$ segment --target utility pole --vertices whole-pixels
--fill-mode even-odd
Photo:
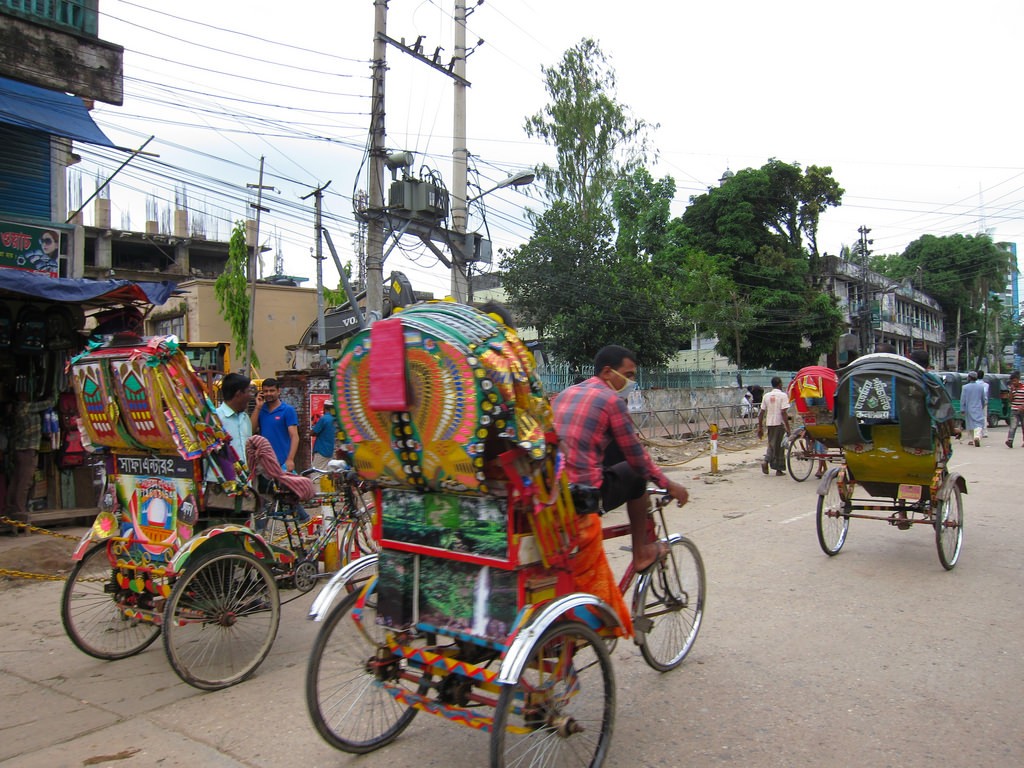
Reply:
[[[322,366],[326,367],[327,361],[327,355],[325,346],[326,330],[324,310],[323,259],[321,234],[322,230],[322,205],[323,191],[330,185],[331,181],[317,188],[312,192],[300,199],[306,200],[311,196],[315,196],[315,214],[314,218],[315,250],[317,290],[317,324],[318,342],[320,347],[319,354],[319,360]]]
[[[250,254],[249,265],[250,289],[250,301],[247,328],[247,343],[242,373],[247,376],[251,374],[252,352],[254,345],[254,322],[256,299],[257,260],[260,247],[259,242],[259,237],[261,213],[267,209],[262,206],[262,194],[264,189],[274,189],[263,185],[265,156],[261,156],[260,161],[259,181],[257,185],[247,184],[247,188],[257,188],[257,200],[256,204],[250,204],[256,211],[254,240]]]
[[[469,263],[465,246],[467,226],[467,178],[468,150],[466,146],[466,103],[467,91],[465,78],[467,53],[466,44],[466,11],[465,0],[455,0],[454,21],[454,48],[453,71],[456,76],[454,80],[453,165],[453,185],[452,224],[457,244],[451,250],[451,295],[458,303],[469,303]]]
[[[383,269],[384,233],[383,216],[384,206],[383,183],[385,148],[385,94],[387,11],[387,0],[374,0],[375,18],[371,111],[371,135],[369,165],[369,204],[365,213],[367,224],[366,285],[366,310],[372,316],[381,317],[383,312]]]

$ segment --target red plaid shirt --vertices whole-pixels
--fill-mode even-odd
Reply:
[[[563,390],[553,401],[555,427],[566,458],[569,481],[598,488],[603,482],[603,459],[605,451],[613,440],[617,443],[630,467],[638,474],[664,488],[668,481],[663,472],[656,466],[639,440],[625,401],[621,399],[597,376]]]

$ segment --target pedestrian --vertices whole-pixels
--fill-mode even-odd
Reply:
[[[973,444],[979,448],[981,444],[982,429],[986,418],[986,402],[983,384],[978,379],[977,371],[969,371],[968,376],[968,383],[962,387],[960,402],[962,415],[964,419],[966,429],[971,430]]]
[[[295,408],[281,400],[278,380],[272,378],[263,380],[261,389],[256,398],[256,405],[251,417],[252,433],[262,435],[269,442],[277,460],[286,472],[295,473],[295,458],[299,444],[298,419]],[[301,504],[295,504],[288,510],[303,524],[309,520],[309,514]],[[262,474],[258,475],[258,490],[262,493],[266,493],[270,486],[270,481]]]
[[[257,395],[255,408],[251,415],[251,423],[253,434],[260,434],[269,441],[280,464],[285,471],[295,472],[295,458],[299,444],[298,421],[296,409],[280,399],[279,383],[276,379],[268,378],[263,381],[261,390]]]
[[[29,524],[28,506],[38,459],[38,450],[42,435],[42,422],[40,414],[53,406],[53,402],[41,401],[31,401],[26,382],[17,381],[17,401],[13,404],[12,423],[13,428],[8,447],[13,456],[13,466],[8,482],[5,513],[8,518],[19,523]],[[22,530],[28,531],[27,527]]]
[[[1011,417],[1008,436],[1005,444],[1011,449],[1018,426],[1022,431],[1022,440],[1024,440],[1024,386],[1021,382],[1021,376],[1019,371],[1013,371],[1009,377],[1009,395],[1011,411]]]
[[[337,426],[334,414],[334,405],[332,401],[326,401],[323,405],[323,413],[311,428],[311,432],[316,437],[313,446],[312,466],[319,470],[326,471],[330,460],[334,458]]]
[[[988,438],[987,425],[987,417],[990,392],[990,386],[982,370],[978,369],[976,373],[978,381],[982,384],[984,392],[984,407],[986,415],[982,425],[982,438]]]
[[[764,438],[766,426],[768,439],[766,454],[761,464],[762,472],[767,475],[770,467],[774,469],[777,476],[785,475],[785,454],[782,448],[783,439],[790,431],[788,410],[789,406],[789,397],[782,389],[782,379],[777,376],[771,379],[772,389],[763,396],[760,406],[759,414],[758,439]]]

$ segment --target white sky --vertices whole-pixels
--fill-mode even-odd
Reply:
[[[772,157],[802,165],[829,165],[845,193],[843,207],[824,214],[818,246],[831,254],[856,241],[858,226],[870,226],[875,252],[896,253],[921,235],[973,234],[989,228],[997,241],[1024,241],[1024,155],[1020,140],[1019,64],[1024,5],[1019,0],[858,2],[649,0],[640,4],[597,0],[486,0],[469,16],[468,42],[485,41],[468,59],[468,147],[480,176],[470,175],[484,190],[514,171],[552,158],[551,149],[524,136],[523,122],[547,103],[540,67],[556,65],[565,50],[587,36],[597,40],[617,71],[619,100],[638,117],[661,126],[652,137],[661,157],[652,174],[676,178],[676,214],[729,169],[759,167]],[[363,152],[368,126],[373,0],[305,0],[289,2],[101,0],[100,37],[125,46],[125,106],[98,105],[93,116],[117,145],[136,147],[154,133],[150,147],[168,167],[157,177],[144,160],[123,171],[111,194],[115,226],[126,209],[136,230],[146,217],[144,193],[170,208],[183,168],[190,203],[229,223],[245,213],[244,184],[257,182],[259,157],[265,154],[271,192],[260,238],[275,248],[279,238],[287,273],[313,277],[311,202],[298,199],[331,179],[324,208],[343,261],[351,259],[351,191],[366,186]],[[386,108],[389,149],[407,149],[451,183],[452,84],[449,79],[389,46]],[[440,45],[444,63],[452,55],[452,0],[390,0],[388,35],[411,42],[423,34],[425,53]],[[519,215],[523,205],[541,206],[516,190],[503,190],[487,196],[489,229],[496,248],[520,243],[530,236]],[[448,271],[409,239],[406,255],[394,251],[384,268],[406,270],[415,288],[446,293]],[[82,147],[85,197],[92,192],[97,163],[109,173],[125,156]],[[324,282],[336,285],[336,269],[327,261]]]

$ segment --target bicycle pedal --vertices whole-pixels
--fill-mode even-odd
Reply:
[[[654,623],[650,618],[641,616],[641,617],[634,616],[632,618],[634,630],[637,634],[646,634],[652,630]]]

